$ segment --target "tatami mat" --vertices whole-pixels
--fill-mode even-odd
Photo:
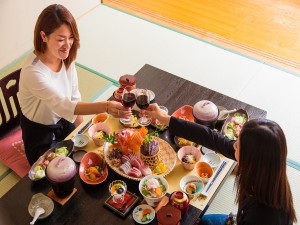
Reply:
[[[14,172],[9,173],[5,178],[3,178],[0,182],[0,197],[1,197],[15,185],[20,179],[20,177]]]
[[[206,214],[228,214],[231,212],[237,212],[238,207],[235,203],[236,190],[234,189],[235,175],[231,174],[225,182],[220,190],[209,207],[206,212]]]
[[[82,98],[83,101],[93,101],[95,97],[96,98],[98,93],[102,90],[111,85],[111,82],[77,65],[76,67],[78,76],[79,88]]]
[[[21,68],[23,64],[25,59],[26,59],[26,55],[23,56],[15,61],[15,62],[12,63],[8,66],[0,70],[0,79],[1,79],[7,75]]]
[[[288,158],[298,162],[300,158],[300,140],[298,136],[299,124],[291,117],[287,117],[285,105],[292,105],[294,114],[300,111],[300,105],[294,102],[294,96],[299,96],[300,77],[294,75],[267,65],[263,63],[223,49],[219,46],[215,46],[206,42],[149,22],[103,5],[100,5],[78,20],[78,24],[81,35],[81,48],[78,57],[78,62],[110,77],[116,80],[125,73],[134,74],[147,63],[154,66],[201,85],[257,107],[267,110],[267,117],[279,123],[286,134],[288,142]],[[97,27],[97,29],[90,29],[90,27]]]
[[[224,184],[218,193],[210,206],[206,212],[206,214],[227,214],[231,212],[237,212],[238,207],[235,203],[236,191],[234,188],[235,176],[234,174],[231,174],[225,182]],[[299,171],[288,166],[287,168],[287,172],[291,188],[293,195],[294,205],[298,216],[298,220],[300,220],[300,195],[298,190],[300,189],[300,183],[299,181],[300,171]]]
[[[0,176],[5,172],[9,169],[1,162],[0,163]]]

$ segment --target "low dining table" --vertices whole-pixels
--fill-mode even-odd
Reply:
[[[109,173],[107,179],[99,185],[90,185],[83,182],[77,173],[75,177],[75,183],[76,193],[67,201],[63,205],[54,201],[54,209],[50,216],[44,219],[38,220],[35,224],[72,224],[87,225],[104,224],[108,225],[125,224],[135,224],[132,215],[132,209],[126,217],[122,217],[110,209],[104,206],[105,202],[110,195],[108,188],[109,184],[114,180],[122,180],[126,182],[129,191],[140,197],[140,203],[143,199],[138,188],[139,182],[125,177],[109,168]],[[267,112],[263,110],[227,96],[157,68],[150,65],[146,64],[135,74],[137,88],[147,88],[155,93],[155,102],[168,108],[170,115],[183,105],[192,105],[201,100],[210,100],[219,106],[223,106],[229,109],[243,109],[247,111],[250,119],[266,117]],[[22,179],[0,199],[0,223],[4,221],[6,225],[12,224],[16,225],[23,224],[27,224],[32,220],[32,216],[28,213],[28,206],[33,195],[37,193],[42,193],[46,196],[51,190],[50,183],[45,179],[37,181],[32,181],[27,176]],[[198,218],[201,218],[228,177],[236,165],[235,161],[228,159],[221,155],[221,159],[226,160],[227,164],[222,171],[217,180],[211,188],[207,196],[201,196],[195,200],[191,200],[188,212],[183,215],[179,224],[195,224]],[[179,184],[181,178],[186,175],[196,175],[195,171],[189,171],[184,169],[178,159],[176,164],[170,173],[165,177],[169,184],[168,195],[177,190],[181,190]],[[159,132],[159,137],[167,142],[177,152],[179,148],[174,142],[174,137],[167,128],[165,131]],[[113,132],[123,128],[118,119],[109,116]],[[89,144],[83,149],[87,151],[101,151],[101,147],[96,146],[90,138]],[[83,123],[71,134],[66,139],[71,139],[92,117],[92,115],[86,117]],[[149,224],[157,224],[156,218]]]

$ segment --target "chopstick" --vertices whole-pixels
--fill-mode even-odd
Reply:
[[[78,132],[73,136],[75,136],[79,134],[82,134],[83,133],[91,126],[92,122],[92,117]]]
[[[216,172],[213,176],[209,181],[207,185],[205,187],[201,193],[202,195],[207,196],[208,196],[208,193],[211,188],[220,174],[222,170],[223,170],[227,163],[227,161],[225,160],[223,161],[222,162],[218,168]]]

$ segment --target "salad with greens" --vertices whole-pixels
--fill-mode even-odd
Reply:
[[[225,136],[232,140],[236,140],[238,137],[241,131],[242,127],[244,124],[248,119],[247,115],[243,113],[237,112],[235,113],[234,113],[232,117],[230,117],[228,122],[224,131]]]

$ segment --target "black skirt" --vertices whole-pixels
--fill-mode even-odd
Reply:
[[[62,118],[57,124],[50,125],[46,125],[34,122],[25,117],[22,113],[20,119],[20,123],[22,130],[22,137],[24,144],[26,156],[30,165],[36,162],[38,158],[42,155],[54,144],[65,139],[75,128],[74,124],[73,124],[66,120]]]

